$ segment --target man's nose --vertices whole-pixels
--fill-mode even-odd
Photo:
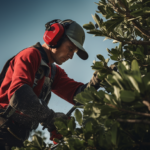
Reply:
[[[72,60],[74,53],[74,52],[70,52],[68,56],[70,60],[71,58]]]

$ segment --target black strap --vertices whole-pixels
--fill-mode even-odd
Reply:
[[[51,65],[51,83],[53,83],[57,68],[56,67],[56,65],[52,63]],[[52,84],[51,85],[52,85]]]
[[[36,44],[31,47],[33,47],[39,50],[43,60],[46,62],[44,63],[49,63],[49,61],[46,53],[40,43],[39,42],[37,43]]]

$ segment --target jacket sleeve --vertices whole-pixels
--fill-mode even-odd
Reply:
[[[57,70],[56,73],[52,87],[52,92],[54,93],[63,99],[74,105],[75,104],[73,100],[74,95],[78,87],[81,87],[79,86],[84,85],[83,83],[74,81],[74,80],[68,77],[64,70],[57,66]]]
[[[41,55],[40,55],[39,51],[33,48],[28,48],[22,51],[18,54],[15,57],[10,63],[10,66],[13,72],[12,73],[12,81],[8,90],[8,99],[9,101],[11,97],[17,89],[21,87],[24,84],[26,84],[32,87],[32,84],[33,86],[36,71],[37,71],[40,64],[41,59]]]

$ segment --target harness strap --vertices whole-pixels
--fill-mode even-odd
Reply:
[[[51,96],[51,90],[54,79],[56,72],[57,69],[55,64],[51,64],[51,76],[50,80],[46,80],[45,78],[45,83],[46,81],[51,83],[47,84],[43,83],[47,86],[50,86],[45,88],[46,89],[48,90],[44,91],[45,95],[42,96],[44,96],[43,99],[46,103],[47,105]],[[45,92],[46,92],[46,93],[45,94]]]
[[[53,83],[56,72],[57,69],[55,64],[52,63],[51,66],[51,79],[50,77],[51,83],[52,83]],[[52,85],[52,84],[51,84],[51,85]]]

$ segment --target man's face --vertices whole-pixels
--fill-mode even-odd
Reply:
[[[68,41],[63,42],[59,48],[52,48],[51,52],[51,56],[55,63],[56,63],[60,65],[69,59],[72,59],[75,52],[79,51],[78,50],[77,48],[71,41],[67,40]]]

